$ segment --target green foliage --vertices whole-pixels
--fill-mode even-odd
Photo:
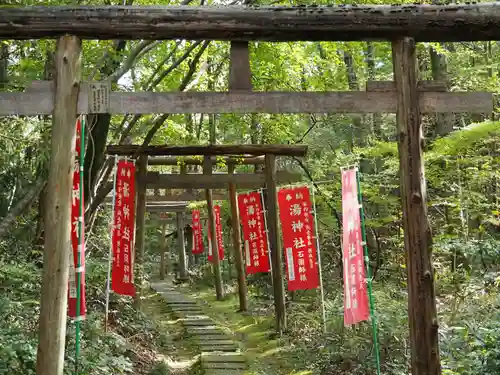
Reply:
[[[248,325],[248,351],[258,353],[256,373],[276,374],[302,371],[317,374],[373,374],[373,349],[369,324],[346,330],[342,317],[341,196],[340,167],[359,163],[371,265],[375,272],[374,286],[384,375],[406,374],[410,357],[407,316],[406,271],[400,194],[399,163],[395,114],[328,114],[258,114],[203,116],[165,115],[150,144],[208,144],[212,122],[215,126],[217,144],[260,143],[307,143],[309,155],[299,163],[291,158],[278,158],[279,168],[304,173],[304,180],[323,181],[316,195],[329,334],[323,335],[318,293],[313,292],[287,294],[290,333],[281,340],[270,339],[273,294],[269,275],[250,275],[247,280],[252,310],[248,316],[234,313],[235,272],[227,272],[233,261],[229,229],[225,230],[227,259],[222,267],[229,298],[213,309],[234,330]],[[497,113],[484,123],[482,117],[465,113],[452,115],[453,128],[437,135],[441,117],[430,114],[423,117],[425,139],[424,150],[429,216],[434,241],[433,252],[440,331],[443,374],[500,374],[498,297],[496,292],[500,278],[500,219],[499,164],[500,126]],[[327,91],[364,90],[367,80],[392,80],[391,44],[384,42],[311,42],[283,43],[251,42],[250,47],[253,90],[258,91]],[[83,80],[117,79],[112,88],[119,91],[177,91],[183,82],[187,91],[228,90],[229,42],[211,42],[197,64],[192,63],[199,48],[193,41],[129,42],[117,53],[115,41],[83,41]],[[159,331],[147,316],[134,310],[129,299],[113,296],[110,303],[114,334],[105,334],[102,327],[109,240],[107,232],[108,216],[100,214],[86,236],[88,255],[86,266],[88,316],[82,327],[82,371],[86,374],[123,374],[150,371],[151,375],[167,374],[169,369],[161,361],[144,370],[133,352],[139,347],[165,351],[172,349],[172,337]],[[42,250],[39,202],[35,201],[17,220],[0,246],[0,375],[33,374],[36,356]],[[37,177],[47,175],[51,124],[46,118],[1,118],[0,157],[0,216],[5,217]],[[446,76],[451,91],[500,91],[499,42],[464,43],[418,43],[419,79],[433,79],[440,74]],[[53,40],[37,41],[2,41],[8,52],[6,91],[19,91],[33,80],[45,79],[55,44]],[[116,143],[127,133],[135,144],[142,142],[159,117],[155,115],[112,117],[107,142]],[[203,259],[189,272],[195,289],[213,292],[212,266]],[[147,230],[146,281],[157,273],[159,241],[157,227]],[[69,375],[74,363],[74,326],[68,323],[66,369]],[[264,1],[259,4],[304,5],[312,1]],[[70,1],[23,1],[23,5],[66,4]],[[181,157],[177,166],[156,166],[158,172],[178,171],[183,162]],[[153,2],[140,0],[135,5],[179,4],[181,0]],[[227,171],[225,163],[218,158],[214,171]],[[238,165],[237,172],[252,172],[254,167]],[[228,203],[222,203],[224,220],[229,217]],[[432,61],[442,56],[440,72]],[[175,243],[169,240],[168,249],[175,249]],[[91,152],[92,162],[101,163]],[[183,56],[194,46],[193,54]],[[382,3],[374,0],[362,4]]]

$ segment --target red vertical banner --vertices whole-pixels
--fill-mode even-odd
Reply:
[[[71,240],[73,257],[73,262],[70,262],[68,297],[68,316],[72,318],[77,318],[77,277],[78,253],[80,252],[80,286],[80,311],[78,315],[80,318],[84,318],[86,314],[85,283],[85,257],[84,234],[84,226],[83,217],[81,223],[82,247],[79,246],[79,227],[80,209],[83,204],[83,187],[80,187],[80,163],[81,141],[81,122],[79,118],[76,123],[76,133],[75,156],[73,172],[72,202],[71,217]]]
[[[219,261],[222,261],[224,258],[224,248],[223,235],[220,210],[220,205],[214,205],[213,210],[215,221],[215,226],[217,246],[218,247]],[[210,233],[211,233],[210,223],[208,223],[208,229],[209,237],[208,235],[209,243],[209,248],[208,261],[213,263],[213,256],[212,252],[213,250],[211,244],[211,237]]]
[[[362,239],[360,213],[360,204],[358,200],[358,195],[356,169],[342,170],[342,205],[343,227],[343,244],[344,290],[344,321],[345,325],[351,325],[369,319],[369,311],[368,296],[366,287],[365,270]]]
[[[192,227],[193,239],[192,244],[193,242],[192,253],[195,254],[202,254],[204,250],[203,243],[202,229],[201,225],[200,216],[200,211],[198,210],[193,210],[192,213]]]
[[[262,272],[266,273],[270,271],[267,236],[266,234],[263,207],[261,199],[261,194],[257,192],[238,194],[238,205],[243,232],[246,273],[253,274]]]
[[[117,164],[117,171],[115,191],[116,196],[115,200],[114,223],[112,244],[113,252],[112,277],[112,290],[119,294],[130,296],[135,296],[135,289],[133,281],[134,253],[135,203],[135,166],[133,162],[121,160]]]
[[[281,189],[278,193],[279,214],[282,228],[283,242],[285,254],[288,284],[288,290],[292,291],[297,290],[304,290],[318,288],[320,284],[319,275],[316,244],[314,238],[314,221],[312,217],[311,210],[312,206],[308,187],[298,187],[287,189]]]

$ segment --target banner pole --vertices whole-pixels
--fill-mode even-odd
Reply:
[[[320,282],[320,288],[322,308],[323,328],[323,332],[325,333],[327,332],[326,317],[326,311],[325,304],[324,291],[322,273],[322,268],[321,257],[319,237],[318,226],[317,214],[315,196],[315,191],[314,185],[311,185],[314,217],[315,232],[317,251],[318,266]]]
[[[360,216],[362,237],[362,243],[364,252],[365,264],[367,276],[367,284],[369,300],[370,312],[370,317],[372,324],[372,329],[373,341],[377,371],[377,375],[381,374],[380,358],[380,354],[377,335],[377,323],[375,313],[374,300],[372,290],[372,281],[366,237],[366,233],[364,219],[364,211],[362,201],[362,197],[359,173],[359,169],[355,166],[356,174],[357,189],[358,195],[358,200]]]
[[[272,264],[269,240],[269,234],[267,222],[267,210],[265,204],[263,193],[263,188],[259,189],[261,201],[262,211],[263,209],[264,222],[266,237],[268,253],[269,265],[271,277],[271,284],[273,285],[274,281],[273,276]]]
[[[113,238],[115,223],[114,221],[115,219],[116,189],[117,169],[118,158],[117,155],[114,155],[114,174],[113,178],[112,199],[112,214],[110,232],[110,246],[108,256],[108,265],[106,285],[106,293],[105,312],[104,329],[106,333],[108,329],[109,300],[110,298],[110,284],[111,274],[113,255]]]
[[[85,135],[85,124],[84,117],[80,115],[80,144],[79,167],[79,175],[80,179],[79,184],[79,197],[80,201],[78,227],[78,245],[76,275],[76,287],[77,291],[76,308],[75,320],[76,326],[75,351],[75,375],[78,375],[79,369],[80,335],[80,331],[81,315],[80,316],[81,302],[81,256],[84,247],[83,238],[83,220],[84,210],[83,206],[84,204],[83,200],[84,172]]]

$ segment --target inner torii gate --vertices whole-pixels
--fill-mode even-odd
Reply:
[[[434,5],[311,7],[139,7],[133,6],[3,7],[0,16],[0,39],[26,39],[59,38],[56,54],[56,84],[20,93],[0,93],[0,115],[53,115],[51,164],[48,182],[45,225],[51,228],[45,235],[45,252],[50,252],[52,258],[44,263],[37,375],[59,375],[63,374],[68,264],[67,246],[70,236],[69,217],[71,187],[72,145],[75,138],[74,119],[78,113],[136,114],[149,113],[336,113],[396,113],[400,162],[401,192],[407,261],[409,301],[408,308],[412,357],[412,374],[417,375],[437,375],[441,373],[438,340],[438,328],[431,257],[431,234],[428,220],[422,150],[421,113],[460,112],[490,113],[493,107],[491,95],[487,93],[452,93],[420,90],[417,82],[415,41],[455,41],[500,40],[500,7],[497,3]],[[100,39],[178,39],[231,41],[230,93],[173,93],[112,93],[107,82],[81,84],[80,70],[81,38]],[[384,92],[324,92],[262,93],[252,92],[247,42],[252,40],[277,41],[320,41],[383,40],[392,42],[394,81],[389,83],[391,90]]]
[[[216,237],[216,228],[213,210],[212,188],[227,188],[231,207],[233,234],[233,244],[238,281],[241,310],[246,310],[246,290],[244,264],[241,244],[238,209],[236,193],[236,188],[257,189],[266,186],[267,207],[267,219],[271,257],[275,310],[278,332],[286,327],[285,298],[282,269],[281,251],[277,199],[277,184],[281,182],[295,182],[300,180],[300,175],[276,170],[276,156],[284,156],[305,157],[308,147],[304,145],[220,145],[198,146],[168,146],[164,145],[143,147],[134,145],[109,145],[106,152],[111,155],[138,157],[137,186],[136,253],[140,255],[139,259],[143,259],[146,203],[146,189],[205,189],[212,250],[216,295],[217,299],[222,299],[224,295]],[[149,157],[154,156],[174,156],[203,156],[203,173],[162,174],[147,171]],[[234,163],[230,163],[227,174],[213,174],[213,156],[225,156],[234,157],[243,154],[259,156],[264,155],[264,173],[234,173]],[[186,277],[184,243],[181,232],[182,224],[177,214],[177,224],[180,238],[179,247],[179,262],[181,266],[181,278]],[[150,210],[161,212],[170,207],[150,206]],[[143,285],[139,277],[138,284]]]
[[[201,197],[194,194],[193,189],[204,189],[211,231],[210,235],[213,253],[217,252],[213,262],[217,299],[223,298],[223,286],[219,263],[217,247],[217,242],[212,235],[215,231],[215,221],[212,214],[213,204],[214,197],[212,189],[227,189],[231,208],[231,224],[233,231],[233,245],[238,284],[240,311],[247,311],[247,302],[244,264],[241,243],[240,227],[236,195],[236,189],[258,189],[270,184],[265,168],[263,173],[235,173],[235,167],[240,164],[253,165],[266,164],[267,156],[243,157],[227,156],[223,158],[228,167],[228,173],[213,173],[212,168],[216,160],[213,156],[226,155],[235,155],[244,150],[253,155],[276,155],[302,157],[307,153],[307,145],[275,145],[207,146],[154,146],[142,151],[140,146],[124,146],[116,145],[107,147],[108,154],[127,156],[138,156],[140,160],[146,160],[146,164],[141,164],[137,172],[138,186],[137,192],[138,198],[137,210],[143,210],[142,205],[145,205],[145,212],[176,212],[179,265],[179,278],[184,281],[187,277],[184,231],[184,226],[182,212],[186,211],[187,202],[167,203],[183,196],[192,200]],[[277,299],[276,316],[282,321],[286,321],[281,316],[285,311],[283,286],[283,280],[272,282]],[[278,183],[293,183],[301,180],[300,174],[277,170],[271,181],[275,188]],[[148,165],[176,165],[182,162],[180,174],[163,174],[147,171]],[[182,195],[147,195],[147,189],[156,191],[160,189],[187,189]],[[191,152],[195,155],[204,155],[203,159],[190,158],[186,159],[149,157],[150,153],[154,155],[186,155]],[[144,222],[138,215],[136,226],[136,238],[143,239],[145,230]],[[204,174],[187,173],[187,165],[203,165]],[[143,258],[144,250],[143,241],[136,248],[139,262]],[[136,290],[141,290],[142,280],[139,271]],[[281,259],[277,259],[280,266],[274,273],[281,272]],[[276,217],[268,217],[268,223],[274,222]],[[227,199],[219,193],[215,198]],[[160,269],[163,274],[163,261]],[[280,252],[274,253],[281,258]]]

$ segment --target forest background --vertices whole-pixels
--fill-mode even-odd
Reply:
[[[88,374],[114,374],[151,371],[156,360],[131,355],[123,347],[122,337],[129,338],[147,352],[171,345],[170,339],[160,334],[145,312],[137,313],[127,299],[112,299],[114,336],[103,332],[102,321],[109,236],[107,230],[111,211],[99,202],[110,192],[102,188],[110,170],[103,151],[107,143],[207,144],[214,125],[217,144],[262,143],[308,143],[309,154],[304,160],[280,159],[278,166],[303,173],[305,181],[332,181],[317,187],[317,206],[329,334],[322,333],[319,292],[303,292],[288,296],[289,335],[280,342],[283,358],[272,371],[285,374],[300,370],[320,374],[370,374],[374,368],[370,326],[364,323],[354,330],[343,328],[342,263],[340,245],[341,224],[340,167],[359,162],[371,265],[374,273],[374,289],[383,374],[407,374],[409,360],[406,277],[399,193],[399,172],[394,114],[350,115],[167,115],[121,116],[98,115],[89,119],[90,130],[85,160],[85,197],[96,197],[86,211],[88,317],[83,329],[83,365]],[[499,218],[499,159],[500,125],[497,113],[480,116],[460,113],[424,116],[425,160],[429,209],[434,241],[434,260],[443,374],[496,374],[500,373]],[[48,170],[51,118],[0,118],[0,184],[0,374],[35,374],[41,267],[43,259],[43,195]],[[229,64],[229,43],[180,41],[114,41],[85,41],[83,45],[83,76],[85,80],[111,80],[115,91],[227,91]],[[250,46],[254,91],[316,91],[363,90],[367,80],[392,80],[391,44],[379,42],[312,42],[274,43],[252,42]],[[445,80],[450,91],[500,91],[499,42],[418,43],[419,80]],[[0,41],[0,90],[19,91],[33,80],[52,79],[55,41]],[[249,277],[251,317],[264,321],[272,312],[272,291],[268,276]],[[158,261],[158,228],[150,227],[147,242],[148,278],[156,276]],[[191,282],[201,292],[211,286],[210,266],[202,265],[191,271]],[[231,261],[224,268],[227,290],[235,291],[235,271],[229,272]],[[65,5],[63,1],[21,1],[15,5]],[[134,5],[176,5],[176,1],[133,1]],[[73,361],[70,348],[74,343],[74,330],[68,328],[68,365]],[[261,5],[300,5],[308,2],[260,1]],[[226,247],[231,254],[229,219],[225,225]],[[154,167],[164,172],[176,171],[179,167]],[[229,209],[225,201],[222,215],[229,218]],[[183,4],[200,5],[197,1],[184,0]],[[272,367],[273,356],[264,363]],[[202,1],[206,5],[226,5]],[[143,343],[151,341],[153,349]],[[80,4],[102,4],[89,1]]]

